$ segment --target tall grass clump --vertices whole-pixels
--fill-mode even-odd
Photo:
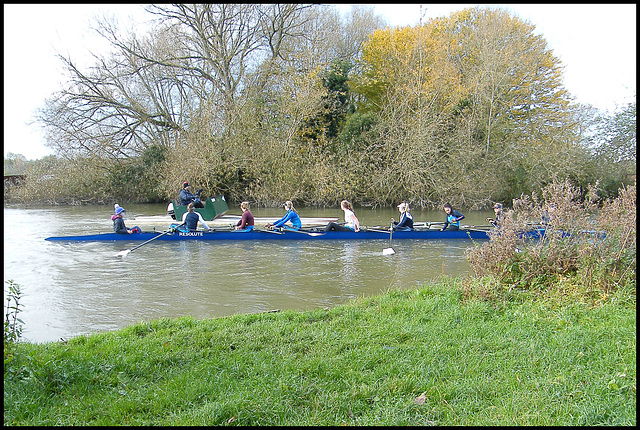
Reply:
[[[21,310],[20,298],[22,293],[19,285],[8,279],[8,290],[5,294],[6,299],[4,329],[4,368],[5,374],[11,368],[10,364],[14,357],[15,345],[20,341],[22,334],[22,329],[23,321],[17,316]]]
[[[621,293],[635,301],[636,268],[636,185],[620,188],[618,198],[601,201],[597,196],[598,184],[589,186],[585,192],[568,181],[554,181],[542,189],[542,195],[523,196],[513,201],[513,209],[504,211],[505,217],[500,227],[490,233],[490,241],[467,250],[467,257],[476,276],[492,278],[494,282],[484,283],[485,289],[481,295],[493,295],[497,293],[527,290],[547,294],[554,292],[564,295],[577,293],[583,298],[601,299],[615,293]],[[534,230],[541,227],[545,228],[543,235],[536,237],[524,237],[522,232]]]

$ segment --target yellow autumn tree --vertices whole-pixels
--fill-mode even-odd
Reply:
[[[378,130],[380,141],[368,149],[378,152],[374,184],[382,195],[414,196],[423,205],[449,200],[468,206],[480,205],[491,198],[499,198],[498,189],[517,195],[543,184],[550,171],[568,168],[557,159],[558,152],[568,157],[578,149],[575,144],[574,124],[569,111],[570,97],[562,85],[562,65],[549,49],[543,37],[536,34],[534,26],[499,9],[470,8],[442,18],[433,19],[422,26],[380,30],[373,33],[364,47],[359,76],[353,80],[353,91],[361,94],[360,108],[375,111],[379,117]]]

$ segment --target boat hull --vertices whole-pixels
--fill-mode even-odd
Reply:
[[[203,231],[189,232],[180,232],[168,233],[161,236],[161,232],[152,232],[136,234],[127,234],[105,233],[89,235],[50,237],[44,239],[50,241],[98,241],[102,242],[117,241],[141,242],[156,238],[160,241],[183,241],[188,240],[223,241],[281,240],[365,240],[379,239],[390,240],[389,232],[378,230],[363,230],[359,232],[308,232],[256,230],[250,232],[228,231],[218,231],[208,232]],[[488,232],[477,230],[441,231],[436,229],[417,231],[399,231],[393,232],[392,241],[412,239],[435,240],[470,239],[478,240],[489,239]]]

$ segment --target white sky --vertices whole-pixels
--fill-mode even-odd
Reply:
[[[85,66],[92,64],[88,52],[103,53],[107,46],[91,29],[93,17],[105,13],[115,16],[121,24],[139,23],[150,18],[144,13],[142,5],[126,4],[61,5],[39,4],[4,4],[4,155],[10,152],[24,155],[27,159],[36,159],[51,154],[51,150],[44,146],[44,133],[37,124],[31,124],[36,109],[43,106],[45,100],[65,81],[56,53],[67,54]],[[602,110],[612,111],[635,100],[636,82],[636,4],[479,4],[483,6],[500,7],[536,26],[536,31],[544,36],[549,47],[565,66],[565,86],[578,102],[591,104]],[[391,26],[418,25],[420,16],[420,4],[375,4],[375,12],[385,17]],[[447,16],[451,13],[477,4],[422,4],[423,22],[435,17]],[[346,12],[351,6],[340,3],[339,9]]]

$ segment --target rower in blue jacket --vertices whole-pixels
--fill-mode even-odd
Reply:
[[[459,230],[460,226],[460,221],[466,217],[458,211],[453,209],[449,202],[443,205],[444,210],[447,215],[447,217],[443,227],[440,231],[448,230],[453,231]]]
[[[292,201],[287,201],[283,204],[283,208],[287,211],[284,217],[272,224],[266,224],[266,228],[270,229],[279,228],[298,230],[301,228],[301,220],[294,207]],[[287,222],[291,222],[291,226],[286,225]]]

